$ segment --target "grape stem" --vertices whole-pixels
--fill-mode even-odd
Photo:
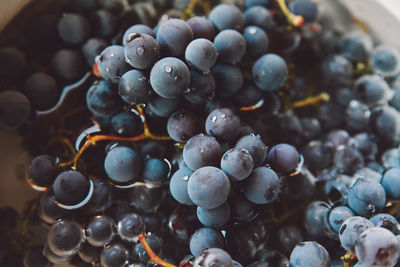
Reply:
[[[355,254],[348,252],[347,251],[345,255],[341,257],[341,261],[342,260],[344,264],[343,267],[350,267],[355,266],[353,265],[357,262],[357,258]]]
[[[162,259],[156,255],[156,254],[151,248],[147,241],[144,233],[141,233],[138,237],[138,238],[140,242],[143,246],[149,257],[151,261],[155,263],[164,267],[177,267],[177,266],[167,262]]]
[[[292,103],[291,106],[294,108],[299,108],[307,106],[316,104],[323,101],[326,102],[327,102],[331,99],[330,98],[329,94],[323,92],[318,95],[314,96],[310,96],[303,100],[297,101]]]
[[[135,142],[147,139],[160,140],[168,140],[172,139],[168,136],[159,136],[152,134],[146,122],[143,109],[137,104],[136,109],[142,121],[144,130],[143,133],[137,136],[129,137],[125,137],[105,135],[94,135],[96,136],[87,135],[86,140],[83,146],[79,149],[78,153],[74,156],[73,160],[66,162],[58,164],[59,167],[64,167],[73,165],[72,169],[77,170],[77,163],[79,159],[86,150],[93,145],[94,147],[97,142],[109,140],[110,141],[118,141]]]
[[[286,4],[285,0],[276,0],[282,12],[286,17],[290,24],[296,27],[301,27],[304,23],[304,18],[301,16],[291,13]]]

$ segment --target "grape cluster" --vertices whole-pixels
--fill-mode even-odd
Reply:
[[[307,0],[276,0],[216,1],[136,1],[70,0],[59,4],[59,13],[33,16],[26,25],[26,43],[0,48],[0,124],[8,131],[26,131],[26,147],[34,156],[26,170],[26,181],[41,194],[38,200],[31,203],[26,215],[20,216],[11,208],[0,208],[0,230],[4,244],[11,243],[11,248],[0,246],[0,262],[7,266],[51,266],[55,265],[120,267],[127,266],[271,266],[381,266],[397,266],[400,252],[400,181],[400,54],[395,47],[375,43],[362,23],[360,29],[346,33],[335,31],[333,18],[326,15],[316,2]],[[43,116],[59,122],[54,138],[54,126],[47,128]],[[72,90],[79,93],[71,101]],[[17,250],[23,247],[24,257]]]

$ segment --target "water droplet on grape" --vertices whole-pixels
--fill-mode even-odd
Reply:
[[[138,47],[136,50],[137,55],[139,56],[143,56],[145,51],[143,47]]]
[[[144,76],[141,76],[139,79],[139,81],[143,81],[142,82],[147,80],[148,79]]]
[[[171,73],[172,71],[172,67],[168,65],[167,64],[164,68],[164,69],[167,73]]]
[[[216,116],[213,116],[211,119],[212,122],[216,122],[217,118]]]
[[[249,30],[250,35],[251,34],[255,34],[257,31],[257,29],[253,27],[252,26]]]
[[[226,114],[222,113],[224,114],[221,114],[221,116],[224,120],[226,118]]]
[[[179,76],[174,76],[174,80],[177,81],[181,80],[181,77]]]
[[[189,176],[185,175],[183,178],[184,181],[185,179],[185,181],[189,180]]]

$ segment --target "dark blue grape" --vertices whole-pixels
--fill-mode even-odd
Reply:
[[[77,253],[80,249],[84,242],[84,235],[83,230],[78,223],[68,220],[61,220],[53,224],[49,230],[47,239],[48,241],[48,245],[51,251],[58,256],[64,257],[68,257],[73,255]]]
[[[100,255],[103,249],[102,247],[95,247],[86,242],[85,242],[78,253],[80,258],[84,261],[88,263],[92,263],[97,262],[100,260]]]
[[[350,129],[358,131],[364,131],[368,129],[368,124],[371,112],[370,111],[368,106],[356,100],[352,100],[348,103],[345,115],[345,119],[347,127]]]
[[[148,188],[144,186],[140,186],[138,187],[134,187],[130,194],[130,205],[139,211],[148,213],[151,212],[156,212],[163,202],[165,197],[165,191],[160,187],[152,188]],[[157,231],[161,230],[156,228],[156,232]],[[143,217],[144,220],[147,219]],[[162,222],[157,222],[160,223]]]
[[[47,241],[45,244],[42,252],[43,254],[48,260],[49,261],[54,264],[68,264],[70,261],[72,257],[71,256],[67,257],[65,257],[59,256],[52,252],[47,243]]]
[[[166,57],[157,62],[153,67],[150,74],[150,83],[154,91],[159,95],[165,98],[174,98],[181,95],[190,85],[190,73],[188,68],[185,63],[177,58],[170,57]]]
[[[58,22],[57,27],[60,38],[65,42],[69,44],[76,45],[83,42],[87,38],[89,34],[89,24],[85,17],[81,15],[72,13],[65,13]]]
[[[294,171],[298,165],[300,161],[300,156],[296,148],[288,144],[282,143],[272,147],[267,156],[267,161],[276,172],[288,173]]]
[[[249,26],[244,29],[243,36],[246,42],[246,53],[245,55],[251,58],[258,58],[267,53],[268,49],[269,41],[269,39],[267,35],[263,29],[257,26]]]
[[[314,241],[305,241],[307,242],[302,242],[297,245],[296,246],[291,253],[290,258],[290,266],[297,267],[306,267],[310,266],[321,267],[326,267],[331,266],[331,262],[329,254],[327,250],[321,245]]]
[[[244,14],[244,25],[247,26],[257,26],[261,28],[266,32],[272,30],[275,25],[274,24],[273,18],[271,14],[268,9],[262,6],[253,6],[247,9],[246,10]]]
[[[188,193],[191,200],[198,206],[208,209],[212,209],[220,206],[227,200],[230,189],[230,185],[229,180],[225,173],[221,170],[215,167],[208,166],[197,169],[190,177],[188,184]]]
[[[100,81],[95,81],[92,85],[87,92],[86,99],[86,103],[89,109],[94,115],[102,117],[110,117],[119,112],[121,108],[121,102],[119,97],[116,91],[112,89],[108,83],[102,80]]]
[[[267,7],[267,8],[271,6],[273,2],[272,0],[246,0],[245,3],[245,7],[246,9],[250,8],[254,6],[262,6]]]
[[[230,29],[226,29],[217,34],[214,40],[215,47],[218,53],[218,61],[230,64],[235,64],[241,61],[242,58],[246,51],[246,42],[242,34],[235,30]]]
[[[267,149],[265,145],[260,138],[260,137],[253,135],[255,134],[252,134],[244,136],[238,140],[235,146],[236,149],[246,149],[250,154],[253,160],[254,164],[255,167],[259,166],[265,161],[267,154]]]
[[[339,230],[339,236],[341,244],[347,251],[354,253],[355,251],[355,246],[362,232],[369,228],[374,227],[374,224],[367,219],[363,217],[358,216],[354,216],[345,220]]]
[[[385,103],[387,101],[392,97],[392,93],[387,83],[384,79],[377,75],[364,75],[355,82],[354,86],[353,95],[355,99],[369,106],[373,106],[379,104]]]
[[[328,167],[330,165],[332,156],[330,152],[330,148],[328,147],[322,142],[318,140],[312,140],[303,147],[302,154],[304,157],[304,162],[307,167],[314,171],[317,170],[321,170]]]
[[[108,46],[107,42],[105,40],[97,38],[93,38],[89,39],[83,44],[82,48],[82,52],[85,57],[87,62],[89,66],[91,66],[96,63],[95,62],[96,57]]]
[[[0,49],[0,62],[2,62],[1,66],[0,67],[0,77],[3,77],[9,79],[13,79],[20,78],[20,76],[25,68],[27,64],[26,59],[24,55],[21,51],[14,47],[4,47]]]
[[[245,149],[240,149],[234,148],[229,150],[222,156],[221,163],[221,168],[227,175],[231,180],[236,181],[240,181],[246,179],[251,173],[253,169],[254,165],[253,160],[249,152]]]
[[[38,266],[45,267],[50,267],[51,265],[50,261],[44,256],[42,252],[43,250],[43,246],[38,246],[40,247],[35,247],[30,249],[25,255],[23,261],[24,267],[34,267]]]
[[[318,12],[316,4],[312,1],[308,0],[295,0],[290,4],[289,8],[292,13],[296,15],[302,16],[304,19],[304,21],[308,23],[313,22],[317,19]]]
[[[132,213],[125,215],[118,223],[118,234],[121,239],[125,241],[131,242],[135,240],[139,234],[143,232],[145,226],[142,217],[134,213]]]
[[[400,168],[400,150],[397,148],[392,148],[383,152],[383,153],[381,156],[382,167],[385,169],[396,168]]]
[[[325,185],[325,189],[324,190],[327,197],[331,204],[332,203],[346,205],[347,205],[347,197],[349,188],[351,185],[353,181],[352,182],[352,177],[345,175],[337,175],[336,169],[333,169],[332,177],[327,182]]]
[[[160,25],[156,35],[156,38],[159,45],[162,56],[182,57],[184,55],[186,47],[193,38],[193,33],[191,28],[185,21],[178,19],[169,19]]]
[[[218,54],[216,46],[210,41],[204,38],[199,38],[190,42],[186,48],[185,53],[185,58],[187,63],[192,67],[200,71],[205,72],[209,71],[209,69],[213,67],[217,59]]]
[[[339,55],[334,55],[327,58],[322,62],[322,73],[325,80],[327,84],[335,86],[344,86],[349,84],[352,80],[353,68],[351,63],[348,59],[343,56]]]
[[[63,49],[58,51],[53,55],[52,62],[52,68],[56,76],[68,82],[75,82],[80,79],[83,75],[85,71],[85,64],[80,54],[75,50],[71,50]]]
[[[218,207],[211,209],[206,209],[198,206],[197,209],[197,216],[199,220],[204,226],[209,227],[217,228],[222,226],[226,223],[228,222],[230,215],[230,207],[227,201],[225,203]]]
[[[353,184],[350,188],[348,192],[348,204],[350,208],[358,214],[362,216],[369,216],[383,209],[385,205],[386,201],[386,195],[385,191],[383,187],[380,183],[376,181],[371,179],[367,179],[359,178]]]
[[[213,25],[207,18],[203,17],[196,16],[191,18],[187,21],[193,32],[194,37],[193,39],[201,38],[205,38],[211,41],[213,41],[216,34],[216,31]]]
[[[342,225],[344,221],[353,216],[355,216],[354,212],[349,208],[346,206],[338,206],[329,211],[327,218],[330,227],[337,235],[339,232],[340,228]]]
[[[256,104],[260,101],[262,101],[262,94],[261,90],[250,82],[245,82],[241,89],[240,89],[234,97],[235,101],[238,105],[238,106],[243,107],[252,106]]]
[[[168,177],[170,169],[170,168],[167,162],[163,160],[152,158],[148,158],[150,159],[145,159],[143,162],[143,167],[141,175],[141,177],[155,183],[161,183],[165,181]]]
[[[93,194],[89,201],[83,208],[85,212],[85,213],[92,214],[97,214],[102,213],[108,208],[111,206],[111,197],[109,185],[106,181],[100,180],[95,180],[93,181],[94,187]]]
[[[254,204],[247,199],[248,198],[241,196],[243,195],[240,195],[230,199],[229,203],[230,203],[232,217],[236,220],[241,221],[245,221],[245,222],[249,220],[253,217],[255,212],[254,209]]]
[[[146,239],[152,249],[157,255],[162,257],[163,249],[163,240],[159,237],[157,235],[151,234],[146,236]],[[146,263],[150,260],[148,255],[143,246],[140,242],[134,246],[134,247],[132,252],[135,259],[135,261],[142,263]]]
[[[395,200],[400,200],[400,181],[399,177],[400,173],[400,168],[391,168],[383,175],[382,184],[388,197],[389,198]]]
[[[195,135],[199,133],[200,129],[199,128],[199,120],[197,116],[191,112],[185,110],[181,110],[183,111],[176,112],[171,115],[168,120],[167,127],[168,134],[174,141],[179,142],[186,142],[190,138]]]
[[[151,96],[152,89],[149,82],[148,78],[146,74],[139,70],[129,70],[121,77],[118,88],[119,90],[119,94],[124,101],[130,105],[146,103],[150,100]]]
[[[116,45],[112,45],[104,49],[98,57],[96,57],[96,62],[98,66],[98,69],[103,79],[109,82],[113,83],[118,84],[121,78],[127,71],[131,69],[130,65],[127,64],[125,60],[124,47]]]
[[[213,8],[213,9],[209,15],[209,19],[213,25],[217,28],[218,31],[222,31],[228,29],[233,29],[238,31],[242,31],[244,24],[244,16],[239,8],[232,4],[220,4]]]
[[[315,118],[311,118],[306,117],[302,118],[301,117],[301,122],[303,131],[302,136],[308,141],[317,138],[322,132],[321,126],[319,120]]]
[[[199,134],[190,138],[185,145],[183,151],[183,157],[186,164],[193,170],[206,166],[218,166],[222,152],[221,147],[217,140],[213,137],[202,134]]]
[[[279,56],[275,54],[266,54],[257,60],[254,64],[252,70],[253,79],[257,86],[263,90],[268,91],[274,91],[278,90],[282,86],[283,86],[286,81],[288,74],[288,68],[286,62]]]
[[[381,75],[384,77],[393,77],[399,74],[400,70],[400,53],[396,48],[388,46],[382,45],[374,49],[373,53],[371,56],[371,64],[377,74]]]
[[[154,38],[156,38],[156,35],[154,31],[149,26],[142,24],[135,24],[127,29],[124,34],[122,41],[124,46],[126,45],[129,39],[131,39],[131,35],[136,33],[143,34],[147,34],[153,37]]]
[[[48,155],[41,155],[32,159],[31,163],[28,167],[28,176],[33,182],[35,184],[39,186],[44,186],[46,187],[52,185],[58,173],[58,170],[56,164],[56,160],[52,157]]]
[[[244,195],[252,202],[258,204],[265,204],[274,201],[277,197],[280,191],[280,181],[276,173],[272,170],[268,168],[264,167],[258,167],[253,170],[249,177],[245,179],[242,185]]]
[[[124,146],[117,146],[108,152],[104,162],[104,168],[109,178],[115,182],[122,183],[131,181],[139,175],[142,168],[141,163],[139,156],[132,148]]]
[[[224,141],[231,142],[235,141],[239,133],[236,129],[240,128],[240,121],[239,117],[235,115],[231,109],[227,108],[219,108],[221,109],[216,109],[211,112],[208,116],[206,120],[205,127],[207,134],[211,135],[219,139]]]
[[[185,99],[191,103],[195,104],[204,103],[211,99],[213,99],[215,94],[215,90],[216,84],[213,75],[210,73],[205,74],[198,72],[194,70],[190,70],[191,80],[189,90],[184,92]]]
[[[116,243],[104,248],[100,256],[100,258],[101,266],[106,267],[122,267],[127,265],[129,257],[129,252],[122,244]]]
[[[285,227],[280,228],[278,232],[279,240],[281,246],[285,252],[290,253],[291,253],[295,246],[301,242],[303,242],[305,238],[299,226],[294,225],[290,225]]]
[[[169,99],[156,95],[151,98],[151,99],[148,105],[148,110],[153,114],[156,116],[161,117],[167,118],[172,114],[179,108],[180,102],[180,98],[171,98]]]
[[[38,72],[33,74],[26,80],[24,88],[26,95],[31,103],[33,108],[37,110],[46,110],[51,108],[57,103],[59,94],[57,84],[55,79],[51,76],[42,72]]]
[[[366,62],[373,47],[373,42],[370,36],[362,32],[358,31],[356,32],[351,32],[343,37],[341,44],[341,51],[344,56],[350,60],[354,62]]]
[[[103,38],[108,38],[112,37],[116,30],[118,25],[118,19],[115,15],[108,11],[103,9],[99,9],[90,15],[90,20],[92,32],[97,36]]]
[[[301,200],[309,198],[313,196],[316,190],[316,186],[317,180],[315,176],[304,166],[300,169],[295,172],[285,176],[281,176],[283,186],[282,191],[286,198],[288,203],[296,203]]]
[[[222,249],[218,248],[209,248],[205,250],[198,256],[193,260],[193,265],[196,266],[212,267],[216,265],[219,266],[229,267],[233,267],[234,266],[233,261],[231,257],[227,252]]]
[[[221,250],[224,246],[224,238],[221,233],[211,228],[200,228],[191,236],[190,241],[190,250],[193,256],[197,257],[198,256],[206,249],[211,248],[221,248]]]
[[[357,149],[361,152],[366,159],[374,159],[378,151],[378,147],[375,141],[373,140],[371,135],[365,132],[364,133],[360,133],[354,136],[352,140],[355,142],[354,144]]]
[[[56,201],[64,205],[75,205],[83,201],[87,196],[89,192],[90,185],[88,179],[83,175],[79,172],[75,171],[64,171],[57,176],[54,182],[53,187],[55,197]]]
[[[330,101],[320,106],[319,113],[317,117],[321,123],[322,127],[326,130],[330,130],[335,128],[339,128],[344,122],[345,118],[342,113],[342,108],[340,105]]]
[[[180,203],[183,204],[188,205],[192,205],[194,204],[192,200],[190,198],[188,192],[188,181],[193,172],[190,168],[186,167],[181,167],[183,168],[178,169],[172,176],[169,184],[170,192],[174,199]]]
[[[327,146],[331,147],[334,150],[339,150],[349,142],[350,136],[348,132],[344,130],[334,130],[330,132],[329,132],[327,136],[325,141]]]
[[[389,106],[376,107],[378,108],[373,109],[369,120],[369,124],[370,128],[374,134],[378,137],[380,142],[393,146],[399,143],[400,137],[400,113],[395,109]]]
[[[324,222],[329,210],[329,204],[325,202],[319,201],[314,201],[308,204],[305,210],[304,225],[306,229],[309,236],[315,240],[323,240],[325,235],[324,232]]]
[[[26,96],[17,91],[7,90],[0,93],[0,121],[1,125],[12,128],[16,128],[20,126],[26,122],[28,118],[31,113],[31,105],[29,101]]]
[[[115,133],[122,136],[135,136],[140,134],[142,130],[142,123],[139,117],[128,111],[126,111],[117,114],[111,118],[111,125]]]
[[[216,64],[212,69],[212,74],[214,77],[216,85],[215,90],[216,88],[216,95],[221,98],[226,98],[234,96],[238,92],[242,86],[243,82],[243,74],[239,67],[225,64]]]
[[[53,224],[58,220],[62,218],[64,218],[68,216],[68,211],[60,207],[56,204],[55,197],[53,194],[49,193],[46,193],[42,194],[39,200],[38,209],[38,215],[42,221],[48,224]]]
[[[337,149],[334,155],[333,162],[334,165],[337,169],[339,173],[343,173],[345,174],[352,175],[358,170],[364,166],[364,160],[363,156],[358,150],[351,146],[348,145],[340,147],[338,150]]]
[[[88,243],[93,246],[98,247],[103,247],[108,244],[112,241],[115,235],[115,223],[110,217],[103,215],[97,216],[91,219],[86,227],[85,232],[86,238]]]
[[[352,91],[351,89],[347,87],[343,87],[336,90],[335,97],[336,102],[344,106],[348,105],[353,98]]]
[[[153,65],[157,60],[159,56],[159,47],[156,40],[150,35],[137,33],[133,33],[129,35],[126,41],[125,48],[125,59],[128,64],[137,69],[143,69],[141,70],[147,69],[153,66]]]
[[[370,221],[377,227],[382,227],[387,229],[393,233],[393,234],[398,235],[400,234],[400,225],[397,219],[391,215],[386,213],[379,213],[381,214],[377,214],[370,218]]]
[[[73,8],[78,12],[82,12],[82,13],[91,11],[97,8],[98,8],[98,1],[96,0],[73,0],[72,3]]]
[[[357,241],[355,246],[355,250],[357,257],[361,263],[365,266],[394,266],[398,260],[398,257],[400,253],[400,245],[395,235],[388,230],[384,228],[378,227],[373,227],[366,230],[362,233]]]

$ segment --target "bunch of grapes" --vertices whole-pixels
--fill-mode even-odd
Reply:
[[[0,246],[0,261],[5,266],[100,266],[109,267],[142,266],[186,267],[279,266],[307,267],[316,266],[396,266],[400,252],[400,149],[400,53],[395,47],[374,43],[366,25],[356,19],[351,31],[345,33],[336,30],[334,18],[325,14],[316,1],[308,0],[184,1],[68,0],[52,5],[52,13],[35,15],[19,23],[26,33],[23,38],[12,38],[0,51],[0,122],[5,131],[23,134],[26,148],[33,156],[26,171],[26,181],[41,195],[28,205],[26,214],[20,216],[11,207],[0,208],[0,229],[5,246]]]

